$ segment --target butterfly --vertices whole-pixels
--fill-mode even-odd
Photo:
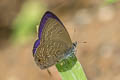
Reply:
[[[46,69],[50,67],[68,56],[70,56],[72,51],[74,51],[75,47],[76,47],[76,43],[72,43],[71,39],[65,27],[58,17],[56,15],[49,11],[47,11],[43,16],[40,23],[38,34],[38,38],[35,42],[33,48],[33,56],[36,63],[40,68],[41,69]]]

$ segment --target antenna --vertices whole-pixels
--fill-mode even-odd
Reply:
[[[87,43],[87,41],[75,41],[74,44],[77,45],[77,43]],[[76,37],[75,32],[76,32],[76,28],[74,26],[73,38],[74,39],[76,39],[75,35]]]

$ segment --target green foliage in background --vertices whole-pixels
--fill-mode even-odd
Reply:
[[[13,32],[11,40],[12,38],[12,42],[19,44],[17,43],[23,43],[29,40],[30,39],[32,39],[29,37],[33,36],[34,32],[35,34],[36,28],[35,26],[40,23],[40,20],[46,10],[45,5],[43,3],[39,2],[32,1],[28,1],[24,3],[22,7],[20,12],[17,17],[13,23]]]
[[[106,0],[105,3],[107,4],[111,4],[117,2],[119,0]]]

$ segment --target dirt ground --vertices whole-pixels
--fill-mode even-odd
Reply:
[[[67,29],[73,41],[78,41],[77,50],[76,56],[82,65],[87,76],[88,80],[120,80],[120,53],[120,35],[119,37],[120,31],[120,4],[118,4],[114,6],[112,5],[103,7],[91,8],[85,8],[77,10],[76,13],[72,14],[66,15],[67,18],[61,16],[62,21]],[[14,45],[9,42],[9,36],[10,30],[5,30],[5,32],[2,30],[4,30],[4,26],[7,28],[8,25],[1,24],[4,25],[0,27],[0,37],[1,35],[0,42],[0,80],[61,80],[60,76],[55,67],[56,66],[51,67],[50,70],[51,71],[53,75],[51,76],[48,75],[47,70],[40,70],[36,65],[33,58],[32,54],[32,50],[34,42],[36,38],[36,36],[23,45]],[[3,34],[8,31],[8,34]],[[81,43],[85,41],[88,43]]]

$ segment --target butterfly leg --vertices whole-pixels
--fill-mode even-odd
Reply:
[[[47,71],[50,77],[51,75],[52,77],[52,74],[48,68],[47,67]]]

